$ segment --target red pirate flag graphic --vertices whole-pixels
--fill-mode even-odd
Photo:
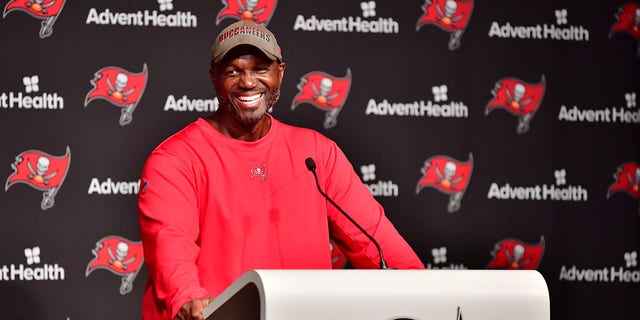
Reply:
[[[351,83],[351,70],[347,69],[345,77],[341,78],[335,77],[320,71],[316,71],[308,73],[301,78],[297,87],[300,91],[294,98],[292,102],[292,111],[300,104],[308,103],[313,105],[322,110],[326,111],[326,115],[324,123],[325,130],[334,127],[337,123],[337,116],[341,109],[345,103],[350,91]]]
[[[611,26],[610,33],[610,37],[614,34],[622,32],[628,34],[637,40],[640,40],[640,4],[632,3],[626,3],[619,7],[617,14],[615,16],[617,21]]]
[[[118,236],[107,236],[96,242],[96,247],[92,249],[92,253],[95,257],[88,263],[84,276],[88,277],[91,272],[97,269],[106,269],[117,275],[123,276],[119,294],[124,295],[130,292],[133,288],[133,283],[144,262],[143,248],[141,242],[134,242]]]
[[[501,269],[524,270],[535,270],[538,266],[543,256],[545,244],[543,236],[538,244],[528,244],[516,239],[503,239],[496,244],[491,254],[493,258],[486,267],[489,269]]]
[[[462,196],[464,195],[472,174],[473,168],[473,157],[470,153],[468,161],[462,162],[446,156],[440,155],[432,157],[425,161],[424,166],[421,170],[423,176],[418,182],[416,189],[416,194],[426,187],[431,187],[451,196],[448,206],[448,212],[454,212],[460,209]]]
[[[530,122],[537,111],[543,99],[546,86],[545,78],[543,74],[540,82],[535,84],[528,83],[516,78],[510,77],[501,79],[496,83],[494,88],[491,92],[493,97],[487,105],[485,112],[487,114],[497,108],[501,108],[506,110],[519,118],[519,122],[517,128],[517,133],[522,134],[529,130]]]
[[[44,0],[40,1],[34,0],[11,0],[6,6],[3,14],[3,18],[11,11],[16,10],[25,12],[35,18],[43,20],[41,25],[41,29],[39,33],[40,38],[45,38],[51,35],[53,31],[53,26],[65,3],[65,0]]]
[[[11,166],[14,171],[7,180],[5,186],[5,191],[15,183],[25,183],[38,190],[43,191],[43,199],[41,203],[41,209],[45,210],[54,206],[55,200],[54,198],[64,181],[68,172],[71,158],[69,147],[66,147],[66,155],[57,157],[38,150],[31,150],[23,152],[15,157],[15,161]]]
[[[85,99],[85,107],[95,99],[101,99],[106,100],[112,104],[122,108],[119,122],[122,127],[132,122],[132,115],[144,92],[148,77],[148,72],[146,62],[141,73],[133,73],[118,67],[109,66],[101,69],[94,74],[94,79],[90,81],[94,88],[88,93]]]
[[[627,162],[622,164],[618,167],[616,172],[613,176],[615,180],[608,189],[607,198],[608,198],[615,193],[622,192],[627,194],[640,200],[640,165],[635,162]],[[640,215],[640,206],[638,212]]]
[[[226,18],[234,18],[240,20],[248,20],[266,26],[269,22],[275,10],[277,4],[277,0],[222,0],[223,8],[218,14],[216,20],[216,25],[220,24],[220,21]]]
[[[632,3],[626,3],[619,7],[618,11],[615,16],[616,21],[611,27],[609,34],[609,38],[618,33],[625,33],[629,35],[638,41],[638,47],[637,54],[640,58],[640,4]]]
[[[424,12],[417,22],[416,26],[416,30],[427,24],[431,24],[451,33],[449,44],[449,49],[452,50],[459,48],[462,35],[468,25],[473,9],[474,0],[470,0],[464,1],[460,0],[456,1],[452,0],[425,0],[424,4],[421,8]]]

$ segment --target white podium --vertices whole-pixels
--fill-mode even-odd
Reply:
[[[390,320],[394,319],[419,320],[550,320],[550,306],[548,290],[545,280],[539,272],[531,270],[254,270],[246,273],[238,279],[207,306],[204,315],[207,320],[356,320]]]

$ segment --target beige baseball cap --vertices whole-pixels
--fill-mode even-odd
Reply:
[[[279,46],[273,33],[263,26],[247,20],[241,20],[228,26],[219,33],[212,48],[212,60],[217,63],[233,48],[240,45],[251,45],[259,49],[272,60],[282,62],[282,54]]]

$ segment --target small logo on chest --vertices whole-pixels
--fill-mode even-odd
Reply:
[[[267,174],[266,164],[263,164],[259,166],[253,166],[250,170],[250,175],[252,179],[257,176],[260,177],[263,181],[266,180]]]

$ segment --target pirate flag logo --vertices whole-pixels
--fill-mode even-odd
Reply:
[[[218,14],[216,20],[216,25],[220,24],[220,21],[226,18],[234,18],[240,20],[247,20],[266,26],[269,22],[275,10],[277,4],[277,0],[222,0],[223,8]]]
[[[339,78],[330,75],[320,71],[316,71],[308,73],[301,78],[297,87],[300,91],[294,98],[292,102],[292,110],[302,103],[308,103],[326,112],[324,124],[325,129],[333,128],[337,123],[337,116],[345,103],[350,91],[351,83],[351,70],[347,69],[345,77]]]
[[[626,193],[630,196],[640,200],[640,164],[633,162],[627,162],[619,165],[616,172],[613,176],[615,180],[608,189],[607,198],[609,198],[612,194],[620,192]],[[640,216],[640,205],[637,212]]]
[[[543,235],[540,241],[538,244],[528,244],[516,239],[509,238],[499,241],[495,246],[491,254],[493,258],[486,267],[490,269],[529,270],[535,270],[538,266],[543,256],[545,244]]]
[[[609,34],[609,38],[618,33],[625,33],[632,37],[638,41],[637,55],[640,59],[640,5],[633,3],[626,3],[618,8],[618,12],[615,14],[616,22],[611,26]]]
[[[35,18],[42,20],[39,35],[41,39],[48,37],[53,33],[53,26],[59,15],[65,3],[65,0],[11,0],[5,7],[3,15],[3,19],[10,12],[14,10],[22,11],[30,15]]]
[[[253,179],[255,177],[260,177],[262,181],[266,180],[267,176],[267,171],[266,164],[263,163],[262,165],[256,166],[251,167],[250,172],[251,179]]]
[[[68,172],[71,158],[69,147],[66,147],[66,155],[57,157],[38,150],[29,150],[21,153],[15,157],[15,161],[11,166],[14,171],[8,178],[5,185],[5,191],[9,189],[14,183],[25,183],[38,190],[43,191],[43,198],[41,204],[41,209],[45,210],[53,207],[56,195],[63,183]]]
[[[457,1],[451,0],[425,0],[424,4],[421,8],[424,12],[417,22],[416,27],[416,32],[426,24],[432,24],[450,33],[450,39],[448,45],[449,50],[455,50],[459,48],[461,43],[461,39],[470,19],[473,9],[473,0],[461,0]]]
[[[470,153],[468,161],[462,162],[454,159],[447,156],[439,155],[432,157],[425,161],[424,166],[421,170],[423,176],[418,182],[416,189],[416,195],[424,188],[429,187],[434,188],[445,194],[450,195],[447,211],[451,213],[458,211],[461,206],[461,201],[469,183],[472,174],[473,166],[473,157]]]
[[[107,101],[116,106],[121,107],[121,115],[119,119],[119,125],[124,126],[132,122],[132,116],[144,92],[146,86],[148,75],[147,66],[145,62],[142,72],[136,74],[128,71],[121,68],[112,66],[103,68],[96,72],[93,80],[90,81],[94,88],[89,91],[85,99],[85,107],[95,99],[102,99]]]
[[[493,97],[487,105],[485,112],[487,114],[497,108],[501,108],[506,110],[518,118],[517,133],[520,134],[526,133],[529,129],[531,120],[537,111],[542,101],[546,86],[545,78],[543,74],[540,82],[536,84],[528,83],[516,78],[510,77],[501,79],[497,82],[491,92]]]
[[[143,248],[141,242],[134,242],[118,236],[107,236],[96,242],[96,247],[90,251],[95,256],[88,264],[85,273],[85,277],[88,277],[90,273],[97,269],[106,269],[117,275],[122,276],[121,285],[119,291],[122,296],[132,291],[133,287],[133,283],[144,262]]]

